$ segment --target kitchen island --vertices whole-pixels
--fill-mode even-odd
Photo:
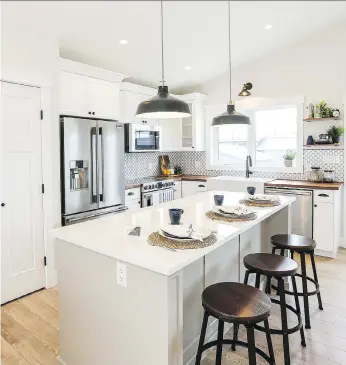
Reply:
[[[55,237],[56,265],[58,273],[60,320],[60,362],[67,365],[112,365],[116,364],[133,365],[173,365],[192,364],[196,353],[202,318],[201,293],[206,286],[222,281],[242,281],[244,274],[242,259],[248,252],[270,252],[270,236],[279,233],[290,233],[290,211],[294,198],[281,197],[281,206],[266,208],[250,208],[257,213],[257,219],[249,222],[227,224],[211,220],[204,214],[213,207],[213,192],[207,192],[132,212],[127,212],[53,230],[51,234]],[[206,227],[216,232],[217,240],[215,244],[201,249],[172,251],[148,244],[147,239],[150,233],[158,230],[161,225],[169,222],[168,208],[184,208],[182,220],[185,224]],[[225,205],[236,205],[245,194],[225,192]],[[216,334],[216,321],[210,321],[206,341]],[[128,232],[135,226],[141,227],[140,237],[129,236]]]

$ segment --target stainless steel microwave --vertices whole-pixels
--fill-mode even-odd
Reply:
[[[125,126],[125,152],[146,152],[161,151],[161,142],[162,132],[161,127],[157,126],[151,126],[144,124],[140,124],[127,123]]]

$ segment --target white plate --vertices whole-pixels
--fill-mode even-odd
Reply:
[[[192,238],[177,238],[170,236],[169,236],[163,232],[161,229],[158,231],[160,235],[171,240],[176,241],[183,242],[187,242],[193,240]]]
[[[249,195],[248,198],[249,200],[258,201],[265,201],[270,202],[277,201],[280,199],[276,196],[268,195],[262,195],[259,194],[255,195]]]
[[[214,206],[222,213],[227,214],[231,214],[239,216],[247,215],[251,213],[252,212],[249,208],[244,205],[237,205],[235,206]]]
[[[200,240],[207,237],[211,235],[212,231],[203,227],[196,226],[192,225],[192,233],[191,230],[190,225],[168,225],[170,224],[160,227],[159,233],[164,236],[166,237],[168,236],[164,234],[166,233],[171,236],[175,236],[173,237],[168,237],[169,238],[175,240],[173,239],[180,240],[185,240],[198,239]]]

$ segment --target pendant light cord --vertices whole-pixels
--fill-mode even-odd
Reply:
[[[161,0],[161,49],[162,67],[162,85],[163,87],[165,83],[164,76],[164,48],[163,31],[163,0]]]
[[[228,1],[228,27],[229,53],[229,68],[230,86],[229,84],[230,90],[229,88],[230,96],[230,103],[232,100],[232,90],[231,83],[232,79],[231,76],[231,14],[230,5],[230,1]]]

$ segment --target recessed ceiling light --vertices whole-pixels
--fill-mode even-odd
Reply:
[[[120,42],[119,43],[123,45],[129,44],[128,43],[128,41],[126,40],[120,40]]]
[[[187,71],[191,70],[191,67],[188,65],[187,64],[184,68],[185,71]]]
[[[267,23],[264,28],[267,30],[269,30],[274,26],[272,24],[268,23]]]

